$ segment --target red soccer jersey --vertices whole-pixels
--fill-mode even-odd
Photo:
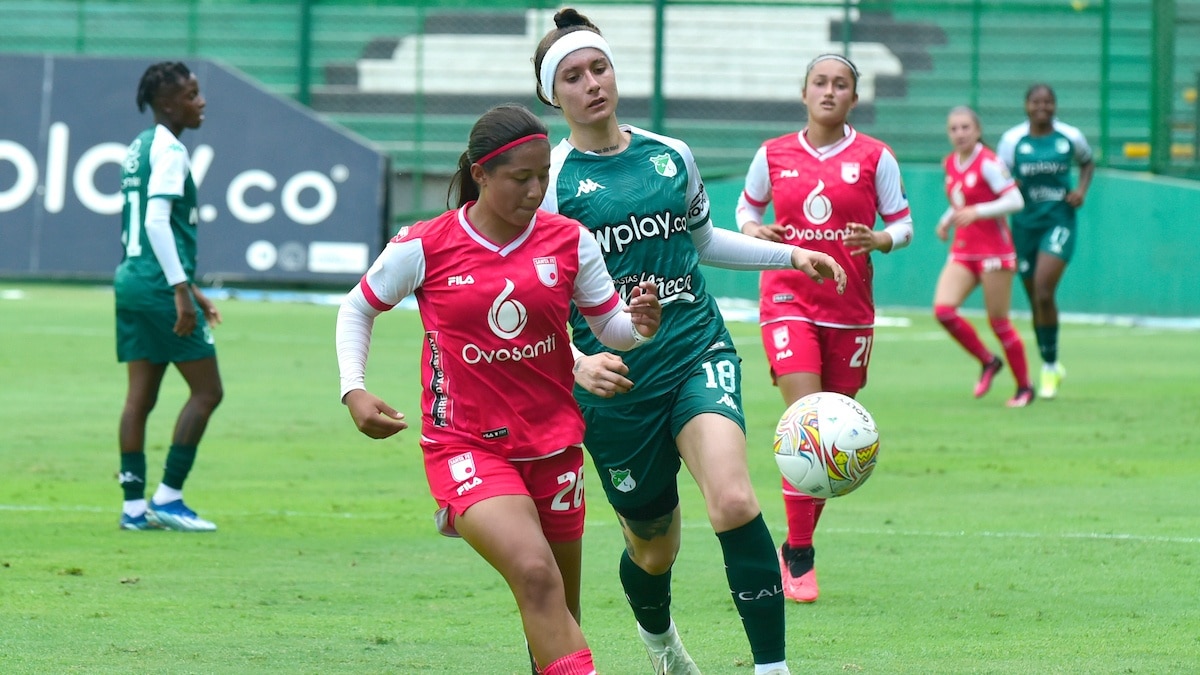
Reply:
[[[585,315],[603,315],[620,303],[599,249],[576,220],[539,210],[523,234],[501,247],[487,240],[470,225],[465,207],[400,230],[359,284],[368,302],[379,311],[389,309],[411,292],[415,295],[425,330],[421,367],[422,438],[439,443],[465,443],[513,459],[532,459],[583,442],[583,420],[572,395],[572,359],[567,323],[572,299]]]
[[[988,147],[979,144],[967,162],[960,164],[956,153],[952,152],[944,159],[946,193],[950,204],[956,208],[994,201],[1007,191],[1018,189],[1008,170]],[[999,257],[1016,259],[1011,234],[1004,216],[978,220],[963,227],[954,228],[954,238],[950,251],[953,258],[966,261],[980,260]]]
[[[849,223],[860,223],[874,227],[878,213],[887,224],[906,218],[910,212],[895,157],[885,143],[847,127],[847,135],[835,145],[820,149],[812,148],[803,133],[793,133],[767,141],[755,157],[748,173],[744,198],[758,208],[774,201],[775,222],[786,229],[784,242],[829,254],[845,268],[848,278],[844,295],[838,296],[834,283],[816,284],[803,273],[795,270],[763,271],[760,286],[760,320],[763,324],[780,319],[799,319],[830,327],[870,327],[875,323],[872,284],[873,270],[869,255],[852,256],[843,242]]]

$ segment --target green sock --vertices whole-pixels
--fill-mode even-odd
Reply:
[[[181,490],[194,462],[198,447],[172,444],[166,460],[162,482],[166,485],[177,490]]]
[[[717,534],[724,556],[727,577],[735,606],[742,620],[756,664],[785,661],[785,609],[780,570],[770,533],[760,513],[755,519],[740,527]]]
[[[620,561],[619,576],[628,601],[639,625],[648,632],[654,634],[663,634],[669,629],[671,620],[670,611],[670,596],[671,570],[661,575],[651,575],[636,565],[630,558],[627,551],[623,551]]]
[[[146,482],[146,461],[144,452],[120,453],[120,472],[117,477],[124,494],[124,501],[144,499]]]
[[[1048,364],[1052,364],[1057,362],[1057,345],[1059,328],[1058,324],[1050,324],[1052,325],[1035,326],[1035,334],[1039,349],[1040,355],[1043,361]]]

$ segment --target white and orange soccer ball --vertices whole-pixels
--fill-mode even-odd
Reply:
[[[819,392],[801,398],[788,407],[777,425],[774,443],[775,459],[784,478],[798,490],[813,497],[824,498],[843,496],[855,490],[867,480],[875,468],[879,449],[879,433],[875,422],[869,412],[857,401],[841,394],[830,392]]]

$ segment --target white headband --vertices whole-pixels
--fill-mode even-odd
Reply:
[[[550,46],[543,59],[540,71],[542,90],[548,100],[554,102],[554,81],[558,65],[569,54],[584,48],[594,48],[604,53],[611,65],[613,65],[613,57],[610,47],[604,38],[591,30],[576,30],[561,37]]]
[[[816,56],[808,65],[806,71],[806,77],[816,64],[822,61],[829,60],[835,60],[847,66],[851,71],[856,81],[859,79],[859,73],[855,65],[847,58],[841,55],[833,53],[826,53]]]

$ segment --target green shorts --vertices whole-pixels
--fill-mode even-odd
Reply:
[[[181,337],[172,332],[177,318],[175,308],[168,309],[136,310],[117,308],[116,313],[116,341],[118,361],[123,363],[140,360],[147,360],[154,364],[177,363],[215,357],[215,348],[211,330],[202,311],[197,306],[197,326],[191,335]]]
[[[1076,242],[1076,226],[1073,221],[1044,228],[1033,228],[1013,227],[1012,232],[1017,258],[1017,268],[1022,278],[1027,279],[1033,278],[1039,253],[1045,253],[1062,259],[1065,263],[1069,263],[1074,253]]]
[[[676,504],[665,505],[658,498],[669,491],[677,490],[677,474],[682,464],[675,438],[687,422],[701,413],[716,413],[732,419],[745,431],[745,423],[742,408],[740,359],[732,348],[710,352],[677,390],[657,398],[626,406],[581,406],[586,425],[585,447],[592,458],[608,499],[619,514],[638,520],[648,520],[670,512]],[[663,513],[648,514],[642,508],[652,503],[662,505]]]

